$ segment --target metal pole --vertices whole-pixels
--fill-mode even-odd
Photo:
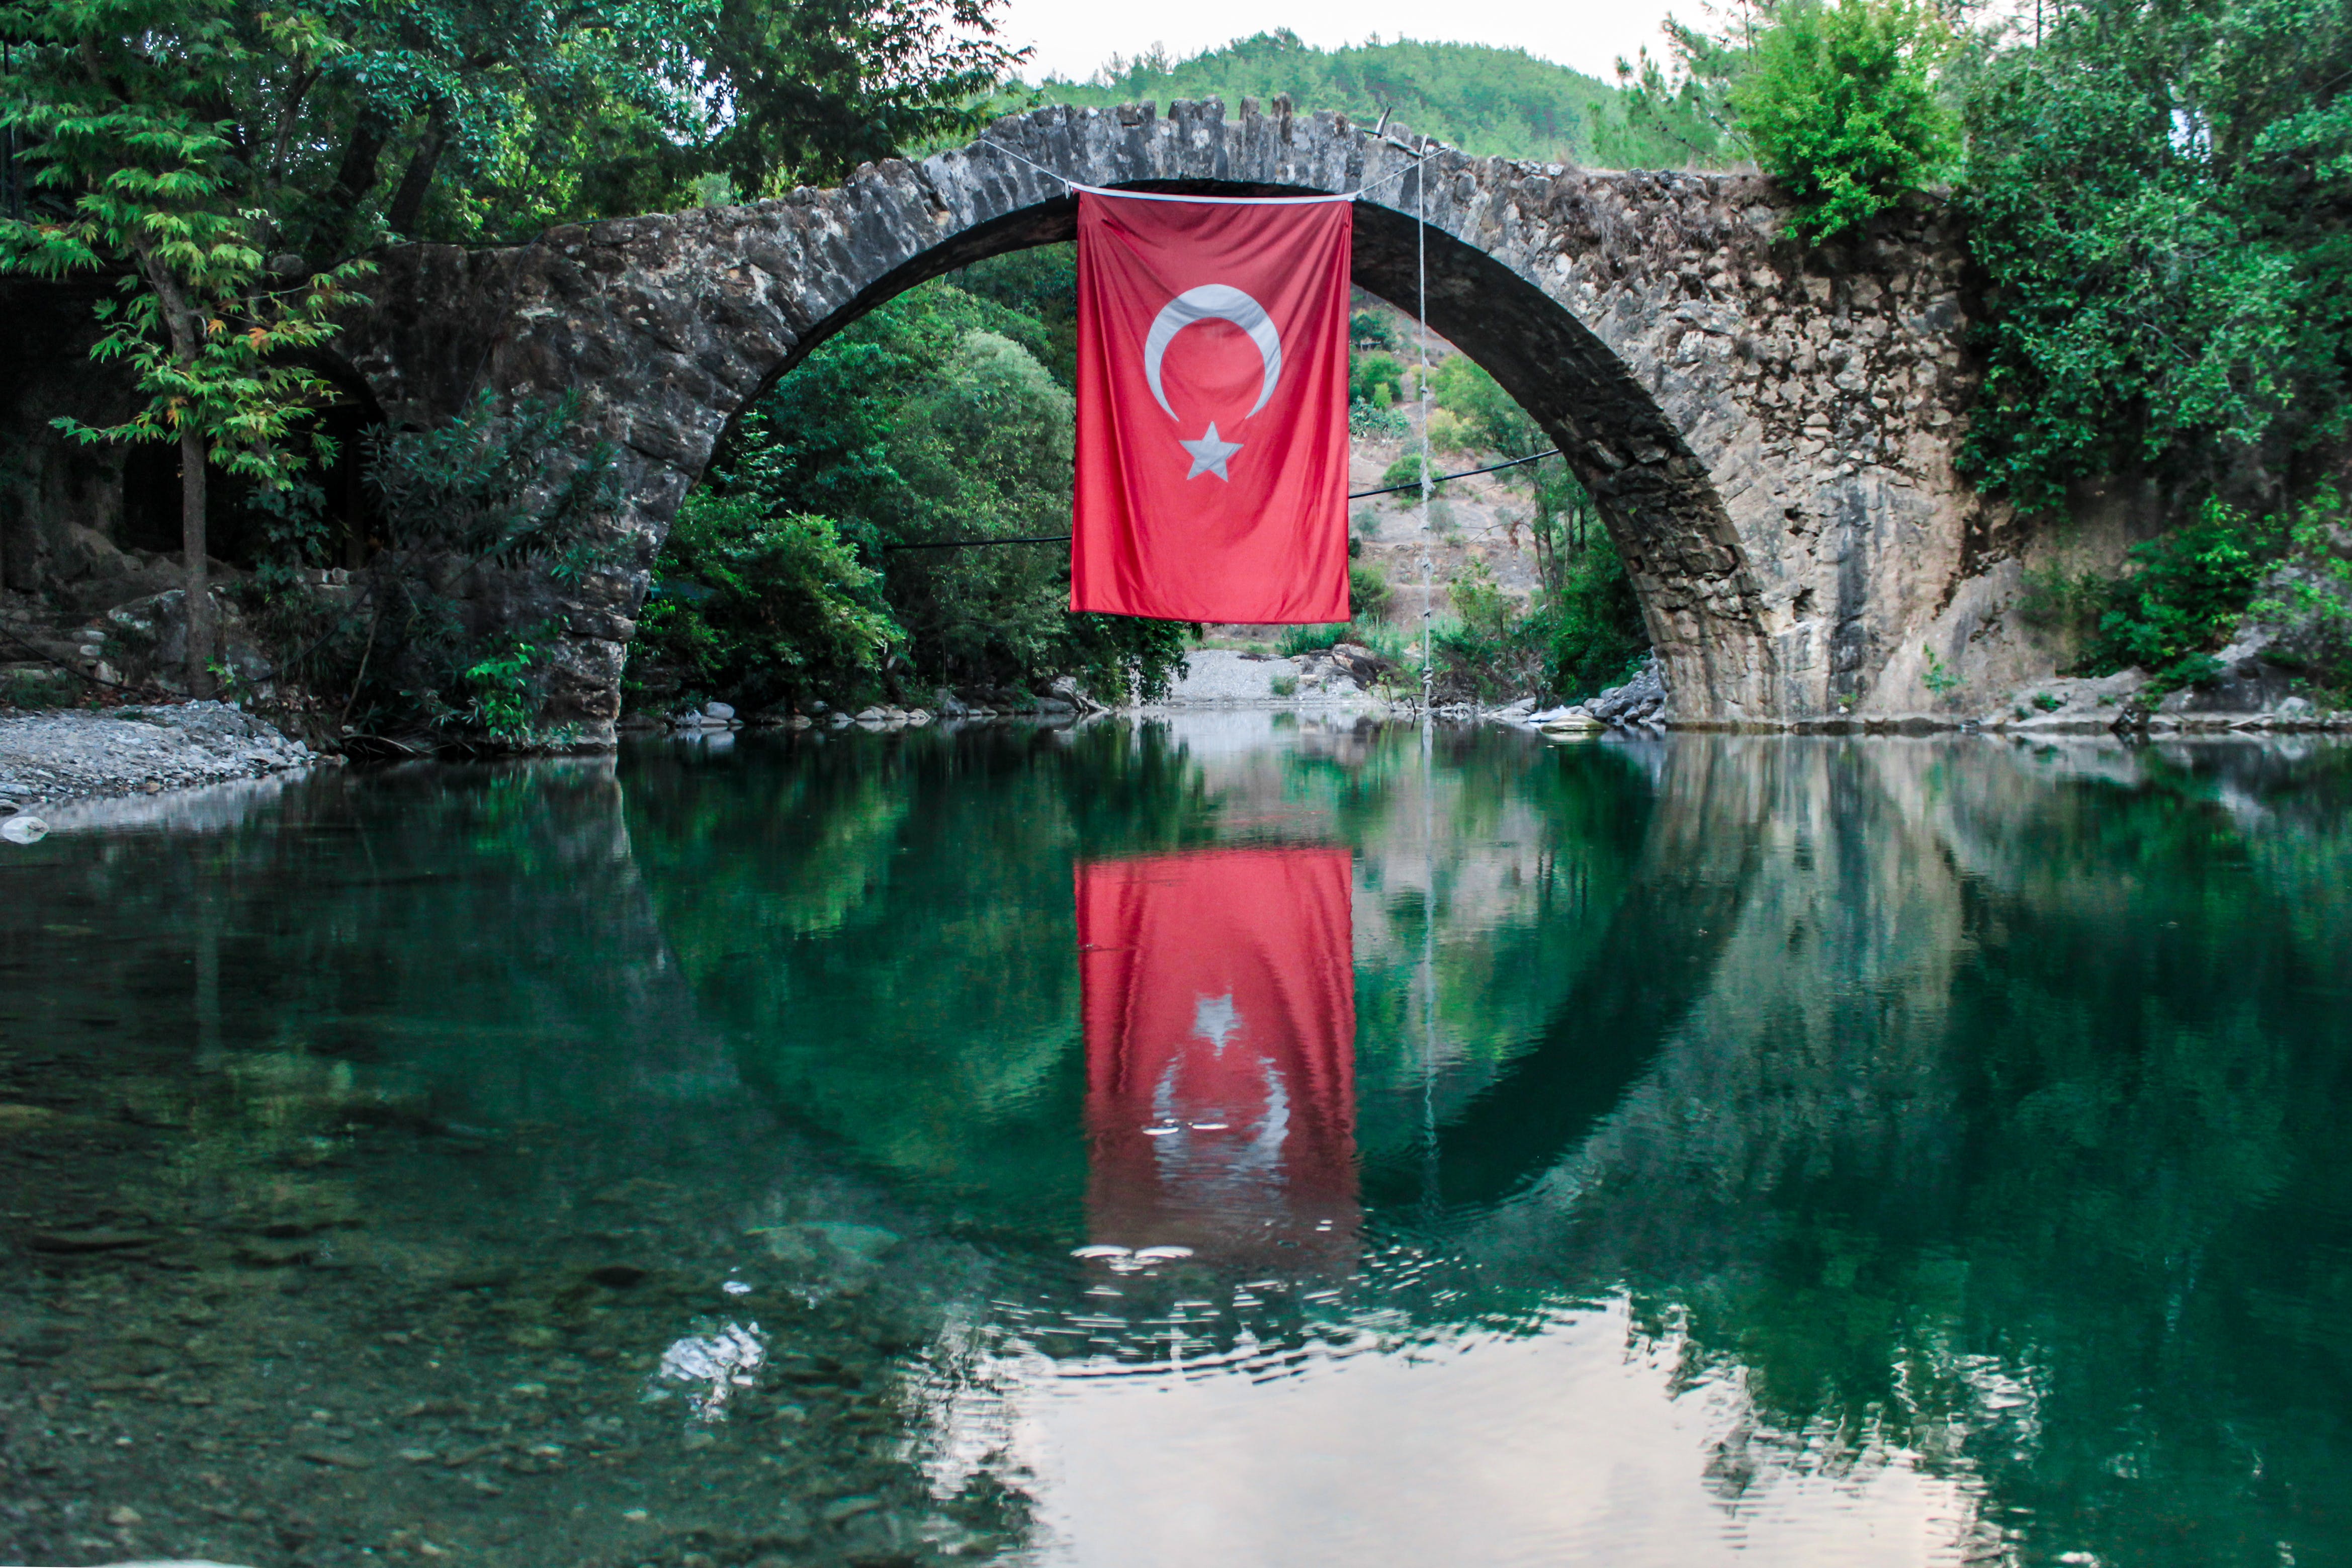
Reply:
[[[1420,363],[1419,412],[1419,519],[1422,549],[1421,562],[1423,593],[1423,628],[1422,670],[1423,716],[1425,723],[1431,712],[1433,683],[1432,652],[1434,612],[1431,552],[1429,507],[1432,487],[1430,471],[1428,429],[1431,395],[1426,305],[1425,165],[1429,140],[1423,134],[1413,172],[1416,200],[1417,328]]]

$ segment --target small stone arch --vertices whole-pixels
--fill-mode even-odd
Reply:
[[[1416,170],[1414,141],[1276,103],[1228,116],[1222,102],[1039,110],[997,122],[979,142],[921,161],[866,165],[836,190],[801,189],[775,201],[555,228],[527,246],[479,251],[413,245],[385,254],[373,307],[351,326],[352,360],[392,418],[420,423],[454,415],[484,385],[508,399],[579,390],[592,433],[616,446],[625,501],[613,522],[626,559],[597,582],[546,591],[572,629],[559,656],[554,714],[608,736],[626,643],[667,522],[738,414],[824,338],[896,293],[985,257],[1071,237],[1076,210],[1066,184],[1244,194],[1357,191],[1356,281],[1410,309],[1425,242],[1430,325],[1483,364],[1552,435],[1591,492],[1627,563],[1682,723],[1772,725],[1913,703],[1929,647],[1981,635],[2001,587],[1969,552],[1987,528],[1950,463],[1970,384],[1960,351],[1959,251],[1931,205],[1904,210],[1832,268],[1784,239],[1778,198],[1755,176],[1583,171],[1436,151]]]

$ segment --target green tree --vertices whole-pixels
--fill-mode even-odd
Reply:
[[[321,590],[299,567],[318,562],[326,529],[318,486],[290,486],[271,500],[273,553],[246,589],[248,606],[283,648],[286,670],[308,690],[338,705],[335,732],[517,743],[540,741],[536,727],[551,672],[546,647],[562,631],[555,616],[520,632],[485,633],[468,604],[522,603],[548,579],[567,584],[611,569],[614,558],[606,523],[614,501],[611,447],[580,444],[577,395],[551,402],[525,401],[505,409],[485,390],[463,416],[424,430],[374,430],[363,439],[364,471],[380,548],[345,592]]]
[[[1971,246],[1987,279],[1981,338],[1988,371],[1964,454],[1967,469],[1982,487],[2033,508],[2057,504],[2070,482],[2142,467],[2198,489],[2248,483],[2278,505],[2281,488],[2308,481],[2319,452],[2345,428],[2352,347],[2352,17],[2331,0],[2215,0],[2154,6],[2113,0],[2050,0],[2037,46],[1998,48],[1969,77],[1966,201]]]
[[[831,519],[867,567],[883,572],[882,602],[905,636],[885,657],[857,670],[836,667],[820,685],[835,697],[880,684],[901,700],[920,700],[904,682],[1025,687],[1072,672],[1106,695],[1160,689],[1183,657],[1183,629],[1172,624],[1068,612],[1067,548],[1034,543],[935,549],[950,541],[1027,539],[1067,533],[1074,420],[1072,393],[1053,369],[1076,313],[1069,273],[1059,253],[1034,261],[1008,258],[925,286],[897,297],[824,342],[753,408],[715,461],[710,484],[719,494],[756,500],[761,515],[810,513]]]
[[[1953,47],[1949,35],[1933,10],[1912,0],[1791,0],[1779,8],[1730,89],[1729,100],[1738,128],[1762,169],[1783,184],[1800,205],[1795,231],[1811,244],[1855,228],[1943,169],[1958,153],[1957,117],[1939,97],[1934,76]]]
[[[1300,110],[1339,110],[1370,125],[1390,110],[1401,123],[1475,154],[1625,167],[1675,166],[1720,159],[1712,132],[1686,140],[1679,120],[1667,131],[1631,109],[1627,100],[1599,80],[1517,49],[1401,39],[1328,50],[1306,44],[1286,29],[1276,29],[1178,60],[1157,49],[1131,60],[1115,58],[1086,83],[1048,79],[1037,90],[1046,101],[1096,106],[1218,96],[1237,111],[1241,98],[1288,94]]]
[[[215,632],[207,569],[207,463],[281,489],[311,459],[331,458],[333,445],[302,417],[332,395],[328,383],[296,358],[325,344],[360,266],[352,263],[305,278],[266,275],[255,216],[236,205],[234,142],[211,111],[249,58],[224,0],[74,0],[0,12],[0,27],[25,40],[26,67],[15,71],[0,126],[23,137],[39,202],[33,218],[0,217],[0,269],[55,277],[80,270],[120,270],[124,298],[101,301],[97,312],[108,328],[91,351],[99,360],[127,359],[146,403],[125,423],[100,428],[64,415],[54,422],[81,440],[175,443],[180,452],[189,689],[208,692]]]
[[[264,247],[329,263],[390,236],[477,241],[525,239],[551,224],[678,206],[697,186],[752,197],[831,178],[912,141],[970,130],[979,121],[979,96],[1016,58],[993,40],[992,0],[410,0],[395,5],[350,0],[21,0],[0,10],[13,39],[11,97],[38,100],[86,74],[89,55],[117,65],[110,78],[132,102],[182,107],[220,135],[213,169],[236,210],[253,213]]]
[[[666,668],[693,697],[720,694],[751,705],[764,705],[871,665],[904,635],[880,603],[881,574],[866,568],[829,519],[769,512],[754,496],[716,494],[707,489],[689,497],[678,513],[658,564],[651,599],[639,619],[632,674],[650,666]]]

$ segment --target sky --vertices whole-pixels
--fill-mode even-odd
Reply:
[[[1658,26],[1670,9],[1690,21],[1706,21],[1706,7],[1694,0],[1670,5],[1667,0],[1451,0],[1443,7],[1383,0],[1205,0],[1150,13],[1103,0],[1009,0],[1002,15],[1008,41],[1034,47],[1036,54],[1023,74],[1033,80],[1051,73],[1079,80],[1089,77],[1113,54],[1133,57],[1159,43],[1178,58],[1253,34],[1286,26],[1309,44],[1329,47],[1403,37],[1514,47],[1612,82],[1615,60],[1646,45],[1661,54]]]

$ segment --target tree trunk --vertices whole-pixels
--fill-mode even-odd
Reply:
[[[387,211],[386,221],[393,233],[404,238],[415,238],[423,204],[448,136],[449,114],[447,100],[436,99],[429,111],[426,126]]]
[[[212,695],[215,632],[209,589],[206,528],[206,479],[205,438],[199,431],[190,428],[183,430],[180,440],[182,466],[182,529],[187,628],[184,679],[189,693],[199,698]]]

